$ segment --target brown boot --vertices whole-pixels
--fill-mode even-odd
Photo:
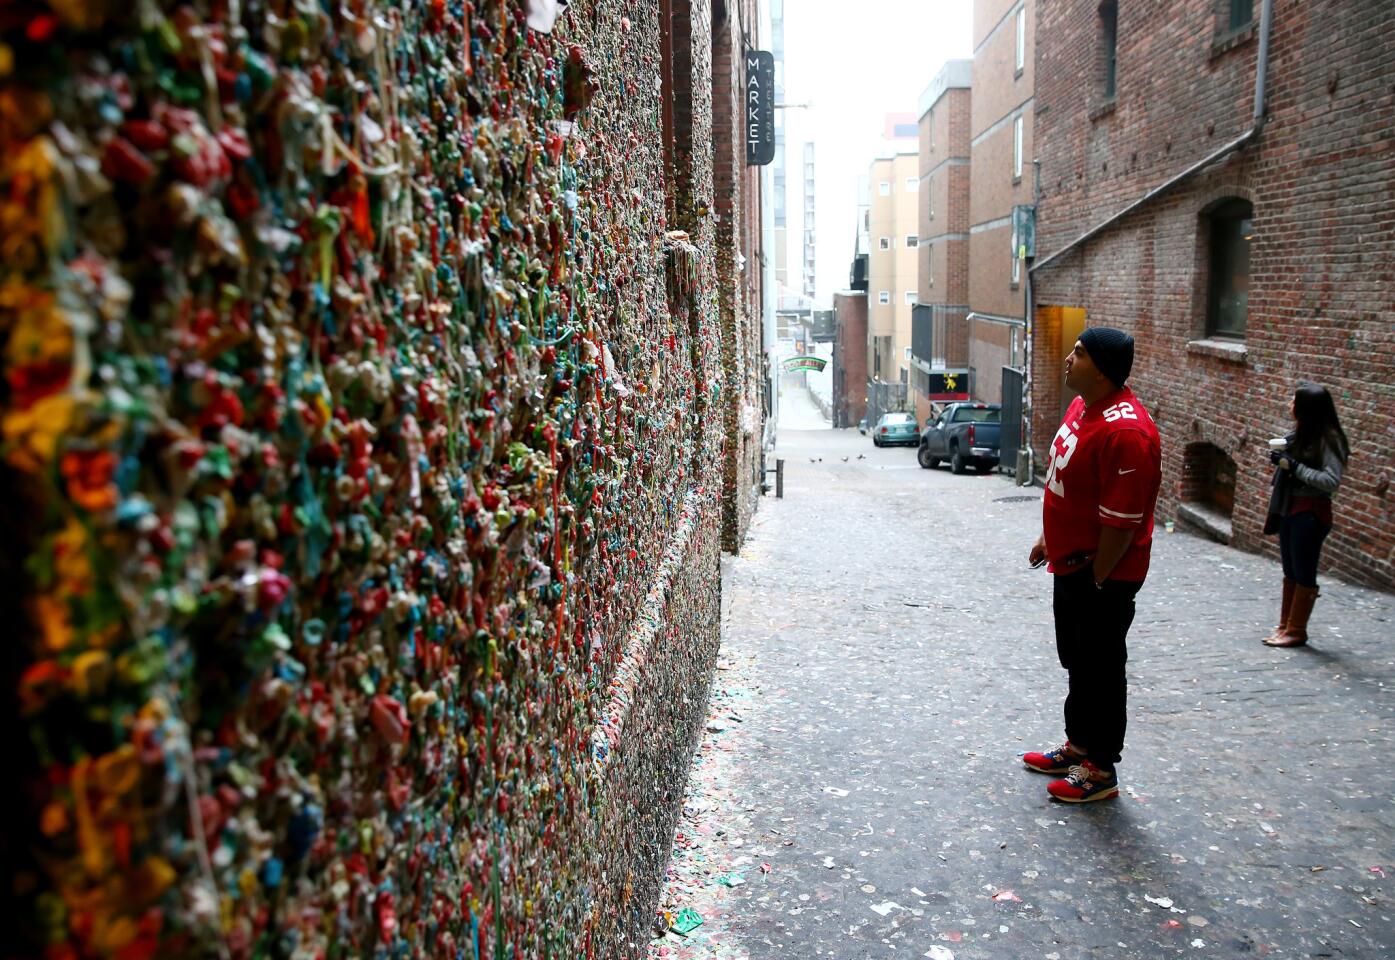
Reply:
[[[1277,647],[1294,647],[1306,645],[1308,639],[1307,626],[1315,601],[1319,594],[1318,588],[1296,585],[1286,632],[1281,638],[1271,641],[1266,639],[1265,644]]]
[[[1270,644],[1286,636],[1292,606],[1296,582],[1290,578],[1284,577],[1283,583],[1281,613],[1277,627],[1262,642]]]

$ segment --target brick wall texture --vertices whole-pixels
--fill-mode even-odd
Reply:
[[[1035,3],[997,1],[976,3],[976,24],[986,32],[977,38],[972,71],[970,230],[969,251],[970,276],[967,302],[976,311],[1002,316],[1022,317],[1024,306],[1022,287],[1011,280],[1011,229],[1008,221],[1014,205],[1033,202],[1031,159],[1034,155],[1033,102],[1034,69],[1032,63]],[[1026,63],[1021,73],[1015,70],[1017,10],[1027,9]],[[1020,178],[1014,172],[1015,122],[1020,117],[1023,122],[1022,169]]]
[[[1324,553],[1325,568],[1357,581],[1390,587],[1395,566],[1395,328],[1395,42],[1395,5],[1361,0],[1275,0],[1268,74],[1266,123],[1249,146],[1191,177],[1034,276],[1039,313],[1033,336],[1033,439],[1039,456],[1054,431],[1060,406],[1059,307],[1083,307],[1089,324],[1117,325],[1137,337],[1137,358],[1132,385],[1153,412],[1163,433],[1165,457],[1160,515],[1172,516],[1185,485],[1184,458],[1188,445],[1210,443],[1235,460],[1233,543],[1273,553],[1274,541],[1261,535],[1271,473],[1263,441],[1288,429],[1287,404],[1299,380],[1317,381],[1331,389],[1354,447],[1348,473],[1336,501],[1336,526]],[[1189,0],[1168,5],[1119,3],[1116,98],[1108,103],[1100,86],[1098,17],[1093,3],[1042,3],[1037,46],[1036,150],[1042,164],[1038,259],[1250,129],[1258,42],[1255,26],[1232,35],[1222,18],[1228,5]],[[1194,344],[1205,335],[1208,272],[1206,211],[1226,196],[1247,199],[1254,207],[1245,339],[1227,351]]]
[[[867,313],[867,294],[860,292],[841,292],[834,295],[837,335],[835,340],[833,366],[837,380],[834,385],[833,411],[835,427],[854,427],[866,412],[868,368]]]
[[[970,122],[971,96],[968,88],[952,88],[945,91],[920,119],[921,134],[919,220],[920,242],[918,279],[919,300],[924,303],[964,304],[968,302],[969,256]]]
[[[739,550],[759,495],[760,431],[758,427],[762,414],[761,317],[761,240],[759,168],[746,166],[743,129],[745,96],[742,23],[758,23],[755,0],[739,0],[741,12],[718,0],[713,7],[712,62],[713,202],[716,238],[715,259],[723,364],[722,418],[727,447],[723,465],[722,547],[730,553]],[[759,37],[751,36],[746,39],[755,44]]]

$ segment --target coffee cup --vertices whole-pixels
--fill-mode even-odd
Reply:
[[[1289,443],[1288,439],[1285,437],[1278,437],[1267,440],[1270,450],[1282,450],[1287,448]]]

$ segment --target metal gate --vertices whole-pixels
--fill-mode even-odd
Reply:
[[[908,409],[908,400],[907,385],[902,383],[870,382],[867,385],[868,398],[867,409],[867,422],[869,435],[872,428],[884,414],[889,412],[904,411]]]
[[[1017,470],[1018,454],[1023,444],[1023,397],[1024,371],[1010,366],[1002,366],[1000,448],[1000,467],[1015,475]]]

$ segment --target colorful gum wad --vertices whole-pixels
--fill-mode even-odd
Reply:
[[[630,915],[645,844],[632,809],[675,775],[631,749],[612,782],[589,755],[623,652],[677,529],[699,504],[693,556],[714,567],[721,431],[708,411],[719,388],[710,225],[668,240],[656,4],[575,0],[547,33],[529,27],[521,0],[126,5],[64,0],[0,21],[0,348],[5,384],[0,429],[11,509],[24,516],[24,601],[12,618],[26,654],[18,692],[32,846],[18,885],[34,903],[23,932],[48,958],[220,956],[616,956]],[[681,644],[712,642],[716,588],[685,573],[645,689],[681,696],[702,659]],[[643,713],[630,737],[663,740],[662,710]],[[698,178],[672,204],[690,212],[711,188]]]

